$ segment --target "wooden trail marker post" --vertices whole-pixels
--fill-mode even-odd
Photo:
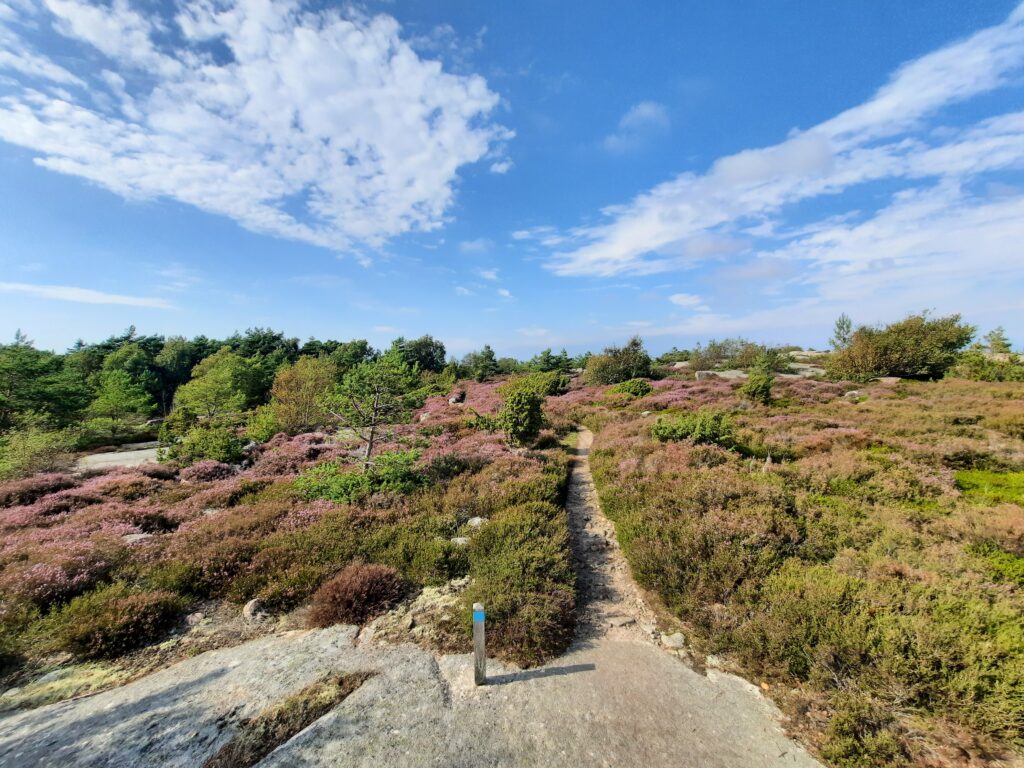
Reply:
[[[474,655],[474,681],[477,686],[486,684],[486,658],[485,635],[485,613],[483,603],[473,603],[473,633]]]

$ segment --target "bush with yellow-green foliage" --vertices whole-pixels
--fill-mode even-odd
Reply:
[[[488,615],[488,645],[522,667],[538,664],[565,650],[571,641],[575,624],[575,575],[571,561],[566,512],[547,501],[536,501],[506,508],[485,525],[472,541],[469,549],[471,585],[466,596],[466,603],[484,603]]]
[[[123,583],[116,583],[92,591],[73,599],[67,604],[52,612],[45,620],[43,630],[56,648],[86,659],[116,657],[159,638],[176,623],[185,606],[185,601],[179,596],[169,591],[141,591]]]
[[[0,480],[22,477],[42,472],[51,472],[68,468],[72,462],[72,454],[75,444],[75,435],[68,430],[51,430],[36,426],[27,426],[20,429],[15,429],[0,435]]]
[[[643,397],[650,393],[653,389],[651,385],[647,380],[640,378],[634,378],[612,386],[608,391],[614,394],[623,394],[635,397]]]

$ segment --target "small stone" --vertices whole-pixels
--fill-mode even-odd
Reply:
[[[128,544],[136,543],[153,537],[153,533],[135,533],[131,534],[126,534],[122,536],[122,541]]]
[[[470,518],[467,522],[467,525],[472,528],[478,528],[488,519],[478,516]]]
[[[767,682],[761,682],[760,685],[761,689],[765,691],[767,691],[771,688]]]
[[[205,618],[205,614],[202,612],[189,613],[186,619],[187,626],[194,627],[201,623]]]
[[[428,421],[431,417],[431,413],[429,412],[424,412],[420,415],[419,419],[420,423]]]
[[[661,639],[662,645],[670,649],[680,649],[685,648],[686,644],[685,636],[681,632],[677,632],[670,635],[663,635]]]
[[[846,399],[854,399],[859,398],[861,394],[859,390],[852,390],[847,392],[842,396]]]
[[[635,618],[620,615],[611,617],[608,620],[609,625],[613,627],[623,627],[635,624]]]
[[[466,546],[469,542],[469,537],[454,537],[450,541],[458,546]]]
[[[242,611],[243,618],[250,623],[256,623],[262,621],[266,614],[261,605],[258,599],[254,598],[246,603]]]

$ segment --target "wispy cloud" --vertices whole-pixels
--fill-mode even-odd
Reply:
[[[620,119],[616,130],[602,139],[602,147],[609,152],[619,154],[634,151],[641,148],[653,138],[664,134],[669,130],[670,120],[667,109],[662,104],[652,101],[642,101],[632,106]]]
[[[483,279],[487,280],[492,281],[498,280],[498,269],[494,268],[492,269],[481,269],[476,271],[477,275]]]
[[[458,248],[461,253],[473,255],[487,253],[493,246],[493,242],[486,238],[478,238],[459,242]]]
[[[1024,242],[1024,190],[1006,182],[1005,172],[1024,170],[1024,112],[951,112],[953,106],[1000,88],[1019,88],[1024,70],[1024,4],[1005,21],[901,66],[870,99],[807,130],[795,131],[781,143],[720,158],[705,173],[683,173],[624,204],[605,208],[603,221],[565,231],[539,227],[513,236],[549,249],[548,267],[559,276],[639,275],[684,269],[713,261],[786,280],[805,311],[821,306],[823,314],[834,314],[837,301],[858,302],[865,312],[880,313],[886,308],[938,306],[961,300],[983,308],[987,295],[1002,300],[1004,292],[1021,289],[1019,242]],[[892,195],[874,209],[864,210],[864,196],[844,195],[872,182],[884,182]],[[762,322],[789,322],[798,312],[759,315],[770,310],[756,309],[735,317],[748,331]],[[724,333],[732,319],[706,313],[672,329],[700,332],[712,321]],[[828,216],[808,221],[807,201],[828,198]]]
[[[512,293],[508,289],[502,288],[497,289],[497,294],[501,297],[506,299],[510,299],[512,297]]]
[[[704,300],[698,295],[683,293],[677,293],[669,296],[669,301],[678,306],[688,308],[698,308],[704,306]]]
[[[252,7],[242,1],[174,3],[166,16],[125,0],[104,4],[75,0],[46,0],[45,4],[8,3],[0,20],[0,69],[13,85],[0,100],[0,140],[33,149],[42,168],[86,178],[128,198],[168,197],[231,218],[248,229],[343,251],[377,247],[402,232],[435,230],[443,225],[461,166],[497,156],[510,133],[489,118],[500,99],[477,74],[452,74],[419,55],[402,37],[398,23],[388,15],[366,16],[354,9],[311,11],[290,0],[267,0]],[[55,36],[50,45],[77,67],[73,73],[35,47],[40,37],[16,32],[31,27]]]
[[[33,296],[38,298],[100,305],[118,305],[164,309],[172,309],[173,305],[161,298],[133,296],[107,293],[81,287],[0,282],[0,293],[12,293]]]

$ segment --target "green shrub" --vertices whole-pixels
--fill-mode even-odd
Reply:
[[[584,374],[585,380],[591,384],[615,384],[638,378],[650,378],[652,374],[652,362],[639,337],[634,337],[623,347],[607,347],[602,354],[591,356],[587,362]]]
[[[178,595],[164,591],[147,592],[137,591],[122,583],[116,583],[77,597],[46,618],[46,629],[57,648],[71,653],[80,658],[112,658],[159,638],[174,625],[186,605]]]
[[[520,389],[509,394],[498,413],[498,421],[509,443],[513,445],[524,445],[537,437],[544,423],[542,407],[543,403],[543,396],[527,389]]]
[[[960,355],[954,367],[949,371],[948,376],[980,381],[999,382],[1005,381],[1016,382],[1024,382],[1024,358],[1008,355],[1006,359],[994,357],[980,349],[969,349]]]
[[[529,666],[541,663],[566,649],[571,640],[574,627],[575,574],[571,564],[567,521],[564,511],[547,502],[533,502],[505,509],[480,530],[469,545],[471,584],[465,596],[467,610],[475,602],[484,603],[488,617],[488,643],[499,655],[521,666]]]
[[[879,766],[898,768],[909,764],[909,757],[894,723],[894,719],[882,703],[862,693],[844,692],[832,698],[833,715],[829,720],[823,740],[822,754],[830,763],[838,768],[875,768]]]
[[[930,319],[925,312],[881,328],[862,326],[854,332],[847,345],[835,351],[828,360],[827,371],[834,378],[863,381],[882,376],[894,376],[911,379],[941,379],[955,363],[960,352],[971,340],[975,329],[971,326],[961,323],[959,314]]]
[[[998,580],[1012,583],[1020,587],[1024,587],[1024,557],[1014,553],[1005,551],[989,542],[968,546],[968,553],[982,558],[992,576]]]
[[[636,397],[642,397],[650,393],[653,389],[651,385],[647,380],[640,378],[634,378],[615,385],[610,388],[609,392],[617,394],[624,394]]]
[[[672,417],[660,416],[650,430],[653,438],[662,442],[690,439],[697,443],[712,443],[728,447],[734,444],[733,423],[727,412],[712,409],[702,408],[696,412]]]
[[[257,408],[249,413],[246,426],[246,436],[251,440],[261,443],[267,442],[276,434],[283,431],[272,407],[268,405],[264,405]]]
[[[563,395],[568,389],[569,383],[568,375],[554,371],[511,376],[508,380],[497,388],[497,392],[501,397],[506,398],[515,392],[524,391],[532,392],[542,397]]]
[[[74,435],[68,430],[55,431],[47,430],[38,427],[31,426],[0,435],[0,480],[16,478],[42,472],[50,472],[69,467],[72,459],[71,453],[75,443]]]
[[[406,494],[423,485],[427,477],[414,466],[419,456],[418,451],[396,451],[377,454],[369,471],[356,470],[353,466],[338,462],[327,462],[303,471],[295,482],[295,489],[307,499],[325,499],[341,503],[355,503],[377,492]]]
[[[791,359],[786,352],[786,348],[769,347],[740,338],[728,338],[720,340],[711,339],[706,346],[699,344],[689,354],[690,370],[735,369],[748,370],[760,362],[765,362],[769,370],[780,372],[789,372]]]
[[[204,460],[212,460],[230,464],[237,464],[244,458],[244,443],[232,428],[217,426],[208,427],[195,427],[188,432],[183,439],[171,445],[163,451],[163,458],[173,460],[185,465]]]
[[[752,368],[748,377],[740,389],[741,395],[752,402],[768,405],[772,402],[772,389],[775,379],[771,362],[767,357],[761,356]]]

